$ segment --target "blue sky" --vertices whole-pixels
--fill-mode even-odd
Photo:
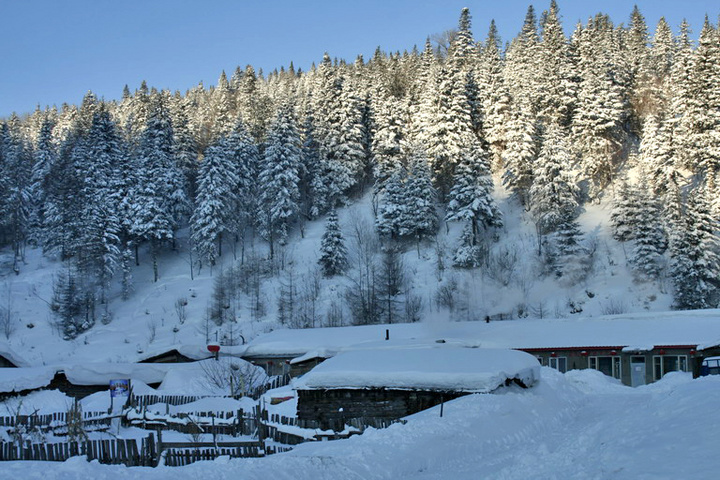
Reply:
[[[267,72],[291,62],[305,70],[327,51],[333,56],[353,60],[359,53],[369,58],[377,46],[387,51],[411,49],[415,44],[422,46],[427,36],[455,27],[462,7],[469,6],[473,19],[473,31],[477,39],[484,38],[491,19],[495,19],[504,42],[519,32],[528,5],[532,2],[538,12],[548,8],[550,1],[534,2],[527,0],[437,0],[271,0],[267,1],[231,0],[0,0],[0,72],[0,117],[34,110],[35,106],[79,102],[89,89],[108,100],[119,98],[126,83],[133,91],[144,78],[150,86],[184,91],[203,81],[205,85],[215,84],[222,69],[230,75],[236,66],[250,64]],[[578,20],[584,21],[599,11],[609,14],[616,24],[626,23],[634,4],[639,6],[652,32],[659,18],[664,15],[675,30],[683,18],[687,18],[697,37],[706,12],[713,23],[717,22],[720,6],[716,0],[656,0],[620,1],[558,0],[566,31],[571,31]]]

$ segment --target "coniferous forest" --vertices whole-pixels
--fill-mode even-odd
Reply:
[[[214,268],[222,256],[237,258],[233,269],[216,270],[213,297],[207,316],[218,324],[232,320],[232,298],[243,295],[253,316],[265,315],[258,293],[262,279],[275,274],[281,281],[276,313],[281,324],[299,326],[415,321],[423,307],[409,288],[402,263],[402,253],[433,250],[437,233],[452,226],[460,232],[438,269],[491,270],[502,285],[504,268],[496,252],[503,242],[504,217],[493,194],[501,185],[534,227],[533,259],[537,274],[570,284],[580,282],[592,268],[592,247],[577,219],[588,205],[609,202],[612,237],[623,244],[627,262],[638,282],[657,282],[672,292],[675,309],[711,308],[718,305],[718,220],[720,213],[720,29],[708,19],[694,38],[689,25],[647,24],[636,7],[627,23],[617,24],[602,13],[575,27],[568,38],[554,0],[544,13],[528,9],[521,32],[505,44],[491,22],[486,35],[476,35],[469,10],[461,11],[457,28],[419,48],[347,61],[326,56],[306,72],[290,66],[263,75],[249,66],[221,75],[215,87],[200,85],[185,92],[159,91],[143,83],[134,91],[126,87],[119,101],[105,101],[88,92],[80,105],[64,105],[6,119],[0,126],[0,243],[13,250],[15,271],[21,271],[26,248],[41,248],[46,256],[61,262],[50,307],[66,338],[75,338],[98,322],[111,322],[110,296],[127,299],[133,295],[133,267],[152,264],[155,281],[163,275],[158,257],[182,249],[192,272]],[[316,277],[286,270],[280,252],[315,219],[324,223]],[[336,211],[366,197],[375,222],[369,230],[341,228]],[[318,315],[318,278],[346,277],[347,291]],[[451,284],[437,291],[437,304],[454,305]],[[268,247],[260,258],[249,251],[258,243]]]

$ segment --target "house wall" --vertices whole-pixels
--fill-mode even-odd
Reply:
[[[273,376],[284,375],[290,373],[290,361],[298,355],[292,355],[294,356],[280,357],[241,357],[245,360],[255,365],[263,368],[269,376]]]
[[[301,376],[313,369],[316,366],[321,363],[326,359],[323,358],[314,358],[300,363],[290,364],[290,377],[295,378]]]
[[[692,372],[694,376],[699,376],[699,368],[703,356],[711,356],[702,351],[702,355],[695,351],[695,346],[688,345],[686,346],[657,346],[648,351],[623,351],[623,346],[619,346],[599,348],[541,349],[530,349],[525,351],[536,356],[543,366],[550,366],[552,359],[566,358],[567,370],[584,369],[591,368],[591,358],[595,357],[610,358],[618,358],[620,363],[620,369],[616,376],[624,385],[633,386],[632,372],[633,364],[633,357],[644,358],[645,371],[644,384],[653,383],[656,379],[655,367],[656,357],[667,358],[681,356],[687,357],[687,371]]]
[[[365,418],[395,420],[431,407],[463,395],[464,393],[448,393],[424,391],[391,390],[383,389],[334,389],[332,390],[298,390],[298,399],[297,413],[299,421],[316,422],[319,428],[341,431],[349,419],[360,419]]]

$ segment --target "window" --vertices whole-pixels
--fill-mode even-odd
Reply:
[[[550,357],[549,359],[548,366],[557,370],[563,373],[567,372],[567,357]]]
[[[660,380],[663,376],[669,372],[679,371],[686,372],[688,371],[687,355],[666,355],[662,356],[654,356],[654,380]]]
[[[589,358],[589,368],[598,370],[607,375],[621,380],[621,359],[617,356],[594,356]]]

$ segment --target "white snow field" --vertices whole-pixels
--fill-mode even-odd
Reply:
[[[63,463],[37,462],[5,462],[0,465],[0,479],[36,479],[49,480],[72,479],[232,479],[315,480],[364,479],[635,479],[717,479],[720,459],[717,453],[720,426],[720,375],[693,379],[688,373],[669,374],[659,382],[639,388],[626,387],[596,371],[575,371],[565,374],[543,367],[541,381],[531,389],[507,388],[496,394],[474,394],[446,403],[443,418],[438,407],[410,416],[406,425],[396,424],[384,430],[369,429],[363,435],[344,440],[303,444],[288,452],[257,459],[236,459],[220,458],[213,462],[200,462],[184,467],[142,467],[106,466],[77,457]]]

